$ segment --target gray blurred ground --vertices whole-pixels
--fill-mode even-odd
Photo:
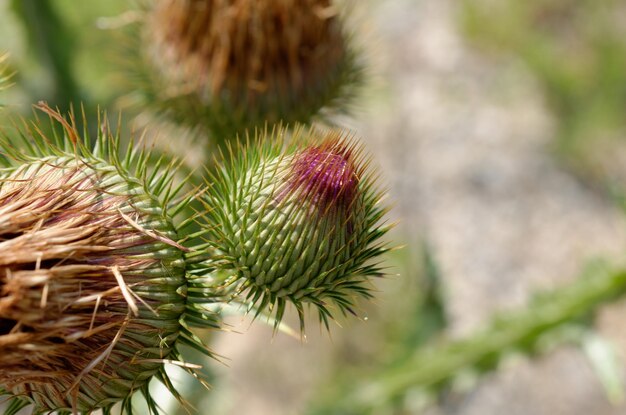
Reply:
[[[618,261],[622,260],[626,239],[624,216],[606,196],[588,189],[560,167],[549,153],[555,126],[538,85],[516,56],[486,57],[466,43],[457,26],[457,6],[453,0],[374,0],[359,5],[365,17],[361,23],[371,40],[367,46],[377,75],[370,95],[353,125],[375,156],[390,187],[390,198],[397,204],[392,214],[403,223],[393,236],[415,244],[421,237],[429,240],[444,278],[452,336],[471,334],[493,311],[523,307],[533,292],[563,284],[573,279],[589,259],[600,257]],[[234,319],[235,328],[245,334],[220,334],[214,347],[230,359],[229,366],[217,369],[221,378],[214,391],[220,414],[287,415],[302,413],[316,386],[330,371],[329,351],[344,344],[341,339],[333,342],[313,328],[305,345],[280,334],[271,341],[271,329],[257,323],[251,327]],[[626,412],[626,405],[611,406],[583,353],[573,348],[565,347],[535,361],[521,359],[483,380],[478,387],[431,413],[470,415],[522,414],[551,415],[617,414]],[[625,306],[617,304],[604,310],[599,323],[601,332],[617,344],[620,356],[626,356]],[[359,321],[333,333],[334,337],[349,338],[356,331],[367,339],[368,323]],[[380,308],[394,303],[395,290],[377,295]],[[368,333],[374,342],[377,333]]]

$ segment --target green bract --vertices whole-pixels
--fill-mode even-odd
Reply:
[[[147,153],[130,148],[120,152],[118,138],[101,131],[94,144],[80,136],[76,128],[47,107],[40,106],[63,126],[64,132],[51,138],[25,130],[17,143],[0,136],[0,298],[0,393],[13,397],[7,414],[32,404],[34,413],[69,411],[87,413],[102,407],[107,414],[116,402],[123,401],[125,412],[132,412],[130,398],[135,391],[141,390],[152,413],[159,412],[148,391],[148,382],[154,375],[175,393],[164,369],[164,363],[173,362],[193,370],[180,362],[179,345],[186,344],[209,353],[189,329],[190,325],[209,327],[217,324],[213,315],[195,304],[212,299],[192,293],[198,279],[189,275],[187,262],[192,250],[183,237],[186,224],[176,224],[175,217],[189,199],[173,186],[174,166],[157,165],[153,171],[146,168]]]
[[[386,209],[381,203],[382,194],[377,187],[376,178],[359,146],[340,132],[330,131],[322,134],[297,130],[287,146],[282,138],[286,131],[279,129],[262,137],[259,144],[231,152],[231,161],[211,179],[212,185],[205,198],[210,226],[211,248],[215,250],[214,258],[219,268],[231,270],[232,276],[227,284],[237,287],[238,292],[246,292],[247,305],[260,311],[267,309],[274,313],[276,324],[282,319],[287,301],[295,305],[303,323],[303,306],[308,303],[315,305],[325,326],[332,315],[332,305],[336,305],[342,312],[353,312],[354,297],[370,297],[367,281],[368,277],[382,275],[376,260],[387,249],[380,239],[389,228],[380,223]]]

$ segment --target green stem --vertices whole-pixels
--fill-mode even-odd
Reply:
[[[13,8],[23,21],[30,46],[41,62],[50,72],[53,82],[53,95],[50,102],[65,112],[70,108],[70,104],[79,105],[82,101],[78,86],[73,75],[72,69],[75,46],[74,39],[52,6],[50,0],[13,0]],[[46,97],[35,97],[40,100]]]
[[[468,338],[441,343],[421,349],[402,364],[375,374],[370,381],[360,385],[353,392],[345,394],[331,405],[331,412],[345,414],[349,413],[362,414],[402,396],[409,389],[429,391],[439,390],[449,384],[458,374],[473,370],[481,372],[485,372],[495,369],[503,356],[512,351],[521,351],[529,354],[535,352],[538,340],[544,335],[552,332],[559,327],[575,322],[592,314],[602,305],[626,294],[626,271],[614,273],[604,272],[582,277],[570,285],[542,294],[531,302],[525,309],[505,314],[493,319],[486,329]]]

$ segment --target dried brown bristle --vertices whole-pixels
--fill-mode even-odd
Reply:
[[[170,92],[176,94],[193,91],[206,101],[219,97],[246,107],[267,105],[266,97],[288,97],[287,101],[295,99],[306,89],[322,88],[330,74],[336,71],[345,55],[345,45],[336,13],[329,0],[162,0],[157,2],[153,10],[148,16],[144,34],[154,63],[180,90]]]
[[[110,170],[102,172],[73,159],[53,159],[21,167],[0,182],[0,385],[14,395],[31,399],[39,409],[68,409],[87,411],[124,398],[148,380],[162,365],[159,359],[166,358],[175,342],[179,316],[184,309],[184,303],[166,312],[157,312],[159,304],[143,294],[152,282],[151,277],[164,271],[172,277],[171,296],[183,280],[182,272],[168,267],[173,261],[150,253],[169,245],[163,236],[157,241],[154,236],[138,227],[138,223],[145,223],[148,218],[133,206],[132,192],[116,193],[125,183],[114,183],[115,173]]]

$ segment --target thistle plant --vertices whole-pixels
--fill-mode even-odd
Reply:
[[[231,276],[224,284],[238,294],[244,293],[244,301],[250,309],[267,310],[273,313],[276,325],[282,320],[287,302],[293,304],[299,315],[302,328],[304,323],[304,306],[309,303],[316,307],[321,321],[327,326],[334,306],[344,313],[353,313],[354,297],[370,297],[367,278],[382,275],[381,267],[371,261],[388,249],[380,239],[390,227],[380,221],[386,211],[375,173],[359,145],[342,132],[331,130],[325,132],[297,129],[286,144],[284,128],[277,128],[269,134],[264,134],[262,143],[231,151],[229,162],[210,179],[212,185],[204,198],[210,227],[210,245],[219,268],[230,270]]]
[[[220,146],[227,154],[208,167],[208,181],[196,184],[182,173],[177,163],[134,142],[122,149],[120,135],[112,134],[105,116],[98,120],[99,131],[93,141],[70,116],[68,120],[44,105],[39,108],[52,118],[53,133],[37,119],[16,134],[0,131],[0,405],[6,415],[14,415],[29,405],[34,413],[85,414],[122,412],[161,412],[148,386],[155,378],[184,403],[165,370],[167,365],[178,365],[205,385],[199,366],[186,362],[182,353],[186,347],[214,356],[193,329],[220,329],[219,307],[232,303],[257,316],[267,315],[277,329],[290,307],[296,310],[303,331],[307,309],[317,312],[324,327],[338,314],[357,314],[358,300],[372,296],[371,280],[385,273],[380,257],[390,248],[383,240],[390,226],[385,221],[386,208],[376,172],[358,141],[340,130],[271,127],[281,121],[290,126],[329,120],[327,115],[347,111],[364,74],[348,29],[332,0],[143,0],[129,46],[129,100],[151,122],[165,122],[171,129],[159,132],[190,152],[173,131],[199,132],[219,145],[247,130],[258,132],[254,141]],[[443,296],[401,314],[406,326],[422,324],[420,339],[410,338],[401,354],[386,345],[366,357],[368,368],[358,380],[345,364],[340,367],[345,382],[324,382],[330,394],[313,393],[315,408],[319,414],[414,413],[416,401],[430,402],[496,370],[512,354],[531,357],[548,352],[557,342],[583,342],[596,312],[604,305],[626,295],[626,271],[605,269],[533,298],[525,308],[496,314],[482,330],[457,340],[445,337]],[[50,76],[60,88],[56,97],[60,106],[67,108],[80,96],[71,63],[76,48],[67,45],[83,31],[64,31],[64,13],[54,13],[51,0],[31,0],[21,14],[34,54],[47,62]],[[622,62],[612,62],[620,54],[600,53],[607,79],[623,79]],[[583,82],[577,94],[593,104],[601,94]],[[561,99],[561,115],[587,108]],[[145,410],[137,410],[131,403],[137,392],[145,398]],[[9,82],[0,53],[0,91]],[[608,82],[613,103],[623,103],[623,95]],[[96,82],[81,80],[87,99],[95,97],[89,90]],[[205,162],[211,146],[203,146],[198,164]],[[436,323],[421,317],[436,307]],[[372,354],[385,357],[374,372]],[[531,42],[528,57],[536,57],[536,42]],[[620,48],[610,41],[600,52]],[[99,44],[111,45],[107,32]],[[595,111],[584,111],[587,118],[598,117]],[[88,108],[108,103],[86,102]]]
[[[223,140],[248,129],[278,122],[308,122],[324,108],[344,112],[362,78],[362,70],[345,29],[336,9],[329,0],[245,0],[234,2],[211,0],[154,0],[148,2],[141,25],[134,37],[136,46],[131,55],[141,54],[140,62],[133,58],[129,61],[133,75],[131,87],[136,91],[130,97],[139,106],[187,127],[200,127],[212,133],[214,139]]]
[[[279,324],[288,302],[293,303],[302,320],[306,302],[316,306],[325,325],[332,316],[332,304],[344,312],[353,312],[354,297],[370,297],[367,278],[383,273],[373,259],[388,250],[380,239],[389,227],[380,223],[385,212],[374,173],[357,142],[334,130],[323,134],[298,129],[287,145],[280,127],[237,153],[233,151],[227,164],[213,175],[209,189],[184,193],[185,179],[176,184],[176,165],[158,163],[151,169],[146,166],[152,155],[131,145],[122,151],[119,136],[111,136],[106,118],[93,144],[86,133],[80,134],[72,117],[69,121],[45,105],[40,105],[57,127],[51,138],[43,134],[38,122],[22,130],[18,138],[0,137],[0,395],[12,399],[6,415],[32,404],[34,413],[53,411],[87,413],[102,408],[106,414],[121,400],[124,413],[132,413],[131,398],[136,390],[141,391],[151,412],[160,412],[148,389],[149,380],[156,378],[179,398],[164,368],[166,363],[180,366],[200,379],[196,366],[184,362],[179,350],[182,344],[212,355],[202,341],[191,332],[191,327],[220,328],[216,308],[245,294],[245,301],[259,313],[268,310]],[[189,217],[185,205],[200,195],[207,212]]]
[[[75,126],[47,107],[41,106],[65,131],[50,138],[41,134],[37,125],[23,130],[17,141],[0,138],[0,356],[0,392],[13,398],[6,413],[10,414],[27,405],[33,405],[33,412],[65,411],[87,413],[101,407],[107,414],[116,402],[123,401],[125,410],[132,413],[130,398],[137,389],[142,392],[152,413],[158,412],[148,389],[148,381],[154,376],[176,395],[164,368],[165,363],[176,364],[195,374],[193,367],[181,361],[180,345],[187,345],[211,354],[190,330],[189,326],[218,327],[215,315],[198,305],[202,300],[194,291],[194,279],[189,277],[186,254],[191,250],[182,236],[192,219],[179,223],[177,216],[189,199],[173,183],[176,166],[155,166],[153,170],[146,167],[147,152],[131,150],[120,151],[120,138],[109,134],[106,122],[94,143],[85,135],[81,136]]]

